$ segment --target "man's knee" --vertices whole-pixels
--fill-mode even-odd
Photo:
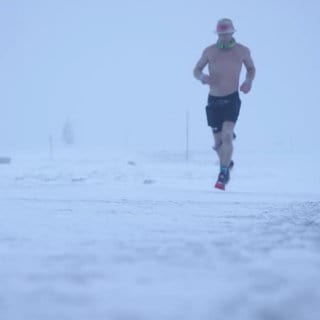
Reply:
[[[222,142],[222,135],[221,131],[217,132],[216,133],[213,129],[214,143],[214,145],[213,149],[217,151],[221,148]]]
[[[222,142],[225,144],[231,144],[233,140],[233,131],[231,130],[232,131],[228,130],[225,130],[222,134]]]
[[[234,128],[234,123],[227,121],[228,122],[224,122],[221,135],[222,137],[222,142],[225,143],[231,144],[233,140],[234,136],[233,130]]]

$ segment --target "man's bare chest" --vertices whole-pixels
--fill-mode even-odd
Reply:
[[[219,50],[212,52],[209,56],[209,62],[212,67],[217,67],[215,68],[224,67],[238,68],[241,67],[243,60],[240,53],[238,51],[234,50]]]

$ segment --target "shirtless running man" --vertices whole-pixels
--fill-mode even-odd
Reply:
[[[214,137],[214,148],[218,154],[220,165],[220,171],[215,187],[223,190],[230,177],[229,168],[231,161],[233,150],[233,131],[238,118],[241,104],[239,94],[239,83],[241,70],[243,63],[247,71],[245,81],[241,84],[240,89],[245,94],[250,91],[255,74],[255,67],[248,48],[241,44],[236,42],[233,36],[235,29],[230,19],[220,19],[217,24],[216,31],[218,38],[216,43],[206,48],[194,69],[194,77],[202,82],[202,84],[209,85],[210,89],[206,111],[208,124],[212,129]],[[203,73],[204,68],[208,65],[209,74]]]

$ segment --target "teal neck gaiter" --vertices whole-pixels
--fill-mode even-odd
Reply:
[[[219,49],[226,50],[231,48],[235,46],[236,42],[234,38],[231,39],[231,40],[226,43],[222,42],[219,38],[216,44]]]

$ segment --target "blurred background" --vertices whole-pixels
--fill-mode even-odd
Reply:
[[[236,129],[239,148],[257,150],[291,149],[298,150],[319,149],[318,128],[320,92],[318,85],[320,66],[320,51],[317,37],[320,30],[320,5],[317,1],[275,0],[260,2],[253,0],[234,1],[130,0],[1,0],[0,6],[0,153],[13,155],[19,150],[47,150],[51,145],[57,146],[68,144],[81,148],[97,148],[108,150],[115,148],[139,150],[167,150],[184,151],[186,135],[186,113],[189,113],[190,150],[208,150],[212,143],[212,136],[206,123],[205,110],[208,89],[193,78],[192,71],[204,48],[216,41],[214,30],[217,20],[224,17],[233,19],[237,31],[235,35],[236,40],[250,48],[258,72],[250,95],[242,95],[242,110]]]

